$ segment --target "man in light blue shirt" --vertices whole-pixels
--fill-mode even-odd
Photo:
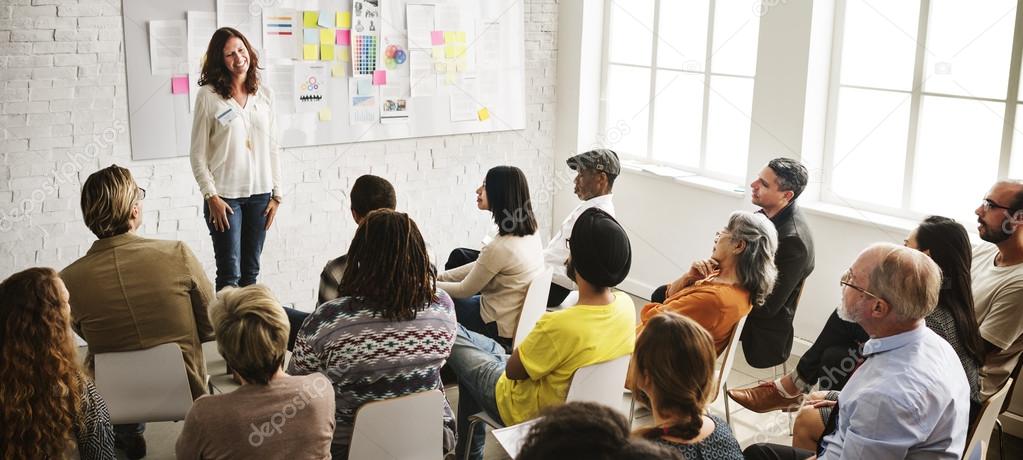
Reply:
[[[843,301],[837,312],[842,319],[860,324],[871,337],[864,346],[863,354],[867,359],[855,372],[838,398],[839,413],[836,429],[822,440],[819,453],[821,459],[958,459],[962,457],[969,420],[969,384],[955,352],[946,341],[926,327],[923,319],[936,307],[941,280],[940,268],[925,254],[908,248],[880,242],[863,251],[841,281]],[[745,449],[745,459],[813,459],[813,452],[786,446],[757,444]]]

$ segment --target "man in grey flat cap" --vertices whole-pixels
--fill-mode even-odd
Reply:
[[[548,300],[548,307],[560,305],[570,292],[577,289],[576,285],[566,274],[565,262],[569,256],[568,240],[577,219],[585,210],[595,207],[606,212],[613,217],[615,213],[612,198],[613,184],[621,169],[618,155],[610,149],[595,149],[573,156],[567,160],[568,167],[577,172],[574,182],[574,192],[582,202],[568,215],[544,250],[545,263],[553,268],[553,277]]]

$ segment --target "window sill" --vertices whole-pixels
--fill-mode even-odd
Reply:
[[[800,207],[810,214],[861,225],[877,226],[884,232],[897,234],[901,238],[917,226],[919,220],[883,214],[827,202],[804,199],[799,202]],[[632,160],[623,160],[622,165],[622,172],[634,175],[672,182],[733,197],[745,197],[747,189],[745,185],[711,178],[675,168],[645,163]]]

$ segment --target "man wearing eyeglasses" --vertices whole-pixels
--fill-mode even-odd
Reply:
[[[958,460],[963,454],[969,422],[969,385],[964,369],[946,364],[959,362],[957,354],[949,343],[926,326],[924,319],[936,308],[941,282],[941,273],[938,265],[922,252],[888,243],[877,243],[862,252],[842,280],[842,302],[837,312],[843,320],[858,323],[871,338],[863,346],[864,361],[837,397],[838,415],[832,432],[823,437],[817,453],[792,447],[769,444],[754,444],[744,451],[745,459],[837,459],[842,458],[873,459],[917,458]]]
[[[992,187],[976,210],[979,236],[985,242],[974,245],[971,272],[974,303],[981,336],[984,342],[985,359],[981,371],[981,398],[986,400],[1003,386],[1017,365],[1023,350],[1023,322],[1019,319],[1023,311],[1023,230],[1023,181],[1000,181]]]
[[[137,232],[142,223],[145,190],[137,185],[128,169],[113,165],[90,175],[82,187],[81,205],[84,222],[98,238],[82,257],[65,268],[60,275],[68,289],[73,328],[88,344],[87,366],[92,367],[92,354],[146,349],[166,343],[176,343],[181,349],[193,399],[205,394],[206,370],[201,343],[215,339],[206,307],[214,298],[213,287],[201,264],[186,244],[180,241],[143,238]],[[129,459],[144,458],[146,450],[142,424],[114,425],[116,446],[124,451]]]

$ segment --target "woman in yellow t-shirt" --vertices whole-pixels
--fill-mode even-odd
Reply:
[[[768,218],[762,214],[743,211],[736,211],[731,214],[727,226],[716,234],[711,259],[695,261],[688,272],[667,286],[666,298],[663,303],[648,303],[642,308],[640,323],[637,327],[637,334],[642,332],[648,320],[660,313],[670,311],[689,317],[705,328],[712,335],[717,353],[721,353],[727,345],[736,324],[756,306],[761,305],[772,289],[777,276],[774,258],[777,247],[777,232]]]

